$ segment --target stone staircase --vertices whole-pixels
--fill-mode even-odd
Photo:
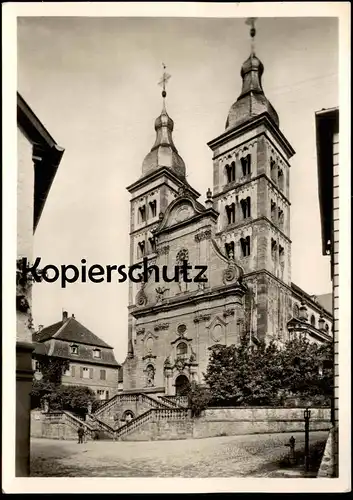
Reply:
[[[143,427],[149,422],[153,422],[173,420],[186,420],[188,417],[187,398],[161,396],[157,396],[140,393],[128,393],[126,394],[118,394],[114,396],[108,401],[103,404],[93,413],[87,416],[86,424],[104,436],[103,438],[114,440],[126,440],[130,434]],[[102,420],[102,415],[117,405],[127,403],[138,405],[142,404],[148,409],[131,420],[121,425],[114,426]]]

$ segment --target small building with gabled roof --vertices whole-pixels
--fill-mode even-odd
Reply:
[[[114,356],[113,348],[83,325],[72,314],[70,318],[65,310],[62,314],[62,320],[39,330],[33,334],[33,341],[36,345],[33,355],[33,367],[38,377],[40,370],[40,360],[47,356],[64,359],[69,362],[69,366],[63,375],[62,380],[63,385],[80,385],[90,387],[96,394],[98,399],[104,400],[109,399],[119,391],[119,384],[121,384],[121,368]]]

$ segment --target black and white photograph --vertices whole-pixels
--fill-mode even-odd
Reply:
[[[285,2],[278,9],[274,3],[214,5],[190,3],[183,12],[168,3],[146,5],[146,14],[101,10],[97,3],[58,5],[45,2],[13,14],[12,59],[16,77],[5,87],[9,100],[4,107],[11,114],[13,148],[4,148],[4,172],[11,170],[15,181],[3,195],[14,205],[13,214],[3,218],[15,251],[9,257],[3,285],[9,300],[2,305],[12,322],[4,333],[13,364],[3,364],[3,380],[15,380],[13,391],[4,385],[13,403],[13,481],[50,478],[47,492],[57,492],[56,479],[70,492],[70,478],[98,478],[97,493],[105,478],[143,480],[175,478],[174,492],[184,479],[205,480],[205,491],[243,491],[240,480],[258,485],[258,491],[273,491],[264,484],[281,485],[277,491],[291,491],[292,478],[299,483],[293,491],[350,491],[350,435],[350,416],[339,402],[350,401],[349,381],[340,379],[350,371],[350,328],[349,227],[343,205],[349,201],[350,156],[347,147],[349,92],[342,90],[343,62],[349,59],[349,3],[303,3],[301,14]]]

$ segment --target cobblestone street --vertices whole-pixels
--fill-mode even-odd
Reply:
[[[288,449],[285,445],[293,434],[296,440],[296,449],[299,454],[304,449],[304,433],[282,433],[276,434],[229,436],[189,440],[138,442],[128,442],[92,441],[79,445],[73,441],[63,441],[43,439],[31,439],[31,476],[72,477],[191,477],[197,478],[214,477],[281,477],[281,460],[288,455]],[[310,445],[322,448],[329,434],[324,431],[312,431],[310,435]]]

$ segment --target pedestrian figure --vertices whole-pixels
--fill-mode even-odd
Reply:
[[[80,425],[77,432],[78,434],[78,444],[84,443],[83,442],[83,438],[85,433],[84,429],[83,424],[80,424]]]

